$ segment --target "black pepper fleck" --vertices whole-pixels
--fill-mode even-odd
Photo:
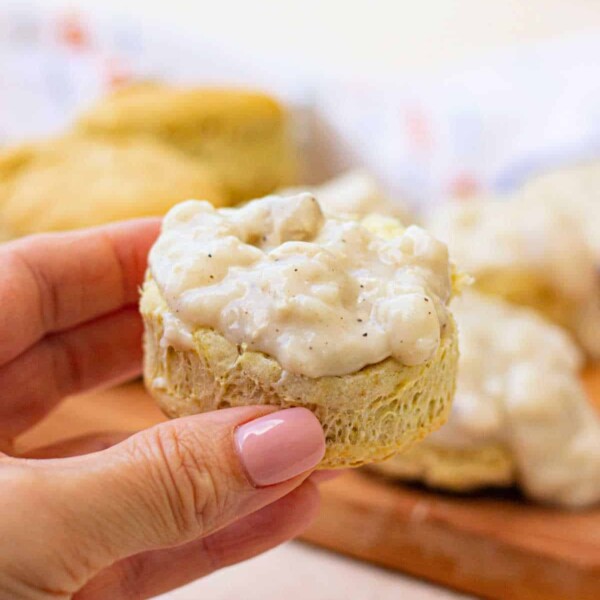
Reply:
[[[363,321],[360,317],[359,319],[358,317],[357,322],[362,323]]]
[[[425,302],[429,302],[429,300],[426,296],[424,299]]]
[[[210,252],[208,255],[208,258],[212,258],[212,254]]]
[[[366,332],[362,334],[363,337],[367,337],[368,336],[368,332],[367,334]]]
[[[294,268],[294,272],[298,272],[298,269],[296,268]]]

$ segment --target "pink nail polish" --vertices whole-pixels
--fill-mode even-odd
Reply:
[[[321,460],[325,452],[325,441],[322,428],[318,420],[309,410],[299,407],[284,410],[256,419],[237,428],[235,435],[235,446],[241,461],[251,481],[258,487],[281,483],[315,467]]]

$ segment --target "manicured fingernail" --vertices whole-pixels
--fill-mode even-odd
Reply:
[[[323,430],[318,420],[309,410],[302,408],[291,408],[256,419],[239,427],[235,433],[235,446],[241,461],[251,481],[257,486],[268,486],[288,480],[315,467],[321,460],[325,452],[325,442]]]

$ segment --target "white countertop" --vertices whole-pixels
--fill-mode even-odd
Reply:
[[[470,598],[407,576],[344,557],[298,542],[290,542],[263,555],[235,566],[224,569],[210,576],[172,592],[160,596],[160,600],[197,600],[201,598],[208,600],[269,600],[273,599],[302,600],[456,600]]]

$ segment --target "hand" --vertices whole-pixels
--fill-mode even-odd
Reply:
[[[319,501],[311,472],[324,454],[324,436],[318,421],[308,410],[297,408],[276,412],[268,407],[237,408],[170,421],[131,436],[116,433],[82,438],[36,451],[36,458],[9,456],[15,438],[38,421],[66,395],[132,377],[140,372],[142,326],[137,308],[138,294],[146,266],[146,255],[160,228],[157,220],[141,220],[73,233],[36,236],[0,246],[0,445],[7,453],[0,453],[0,599],[117,599],[144,598],[159,594],[219,568],[249,558],[299,533],[314,516]]]

